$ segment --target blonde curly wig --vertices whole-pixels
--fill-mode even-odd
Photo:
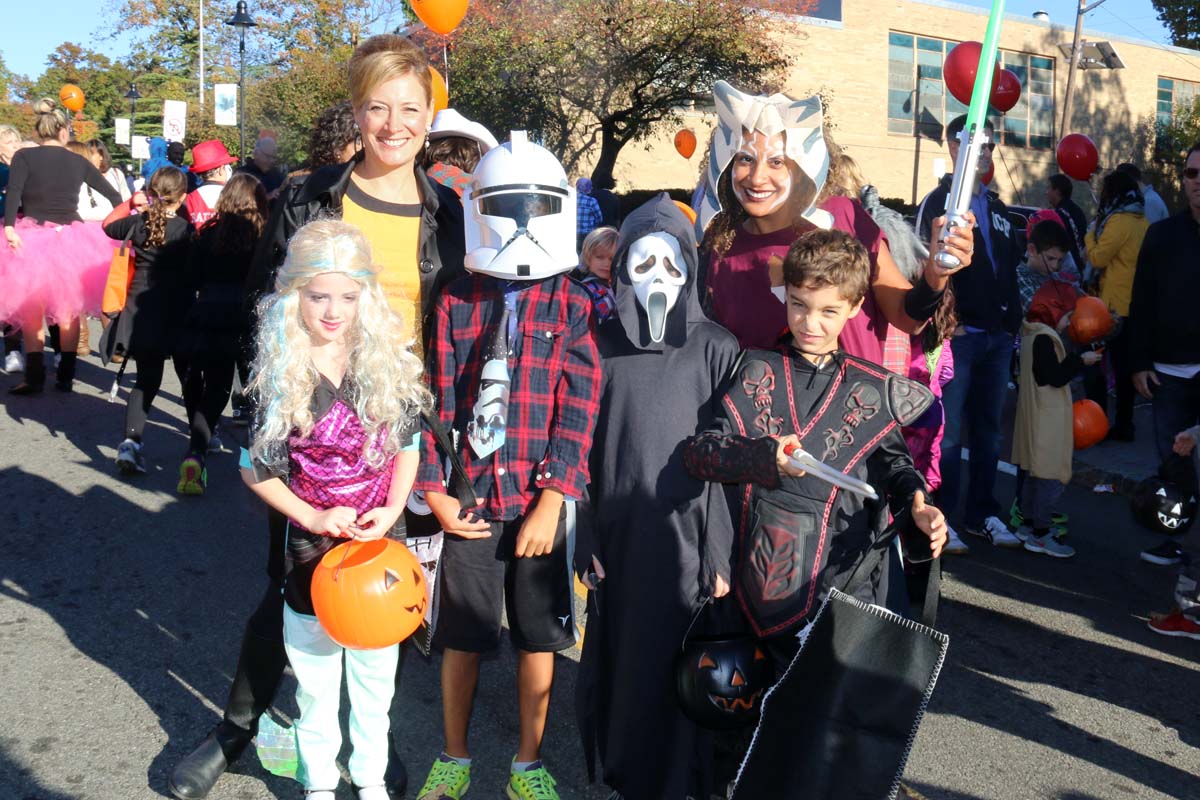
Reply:
[[[286,258],[277,275],[274,293],[260,301],[257,349],[250,386],[258,407],[257,431],[250,452],[256,461],[273,470],[286,470],[288,437],[294,432],[307,437],[316,423],[310,405],[321,376],[313,362],[311,336],[300,316],[300,294],[305,286],[320,274],[340,273],[356,281],[362,287],[354,325],[347,331],[349,358],[342,386],[368,436],[369,446],[363,456],[372,467],[379,468],[406,444],[401,435],[413,428],[414,418],[431,405],[431,396],[424,382],[422,362],[411,350],[414,341],[401,317],[391,309],[378,282],[378,267],[372,263],[370,244],[360,229],[339,220],[322,219],[303,226],[291,237]]]

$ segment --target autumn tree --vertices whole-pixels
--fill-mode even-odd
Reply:
[[[788,63],[777,47],[768,46],[771,27],[778,24],[778,16],[764,14],[751,3],[728,0],[477,0],[452,40],[451,75],[452,98],[457,108],[487,124],[501,136],[511,128],[529,128],[560,157],[568,171],[575,169],[585,155],[599,150],[593,178],[610,180],[619,153],[628,144],[649,137],[661,123],[679,120],[681,108],[710,100],[712,84],[719,78],[755,91],[780,82]],[[771,5],[801,11],[811,0],[795,3],[776,0]]]
[[[33,122],[31,108],[16,96],[16,77],[7,67],[0,54],[0,124],[14,125],[24,135],[28,135]]]
[[[1172,43],[1176,46],[1200,51],[1200,5],[1194,0],[1152,0],[1152,4],[1158,13],[1158,18],[1171,34]]]

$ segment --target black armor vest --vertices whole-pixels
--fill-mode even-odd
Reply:
[[[838,354],[839,367],[814,414],[802,421],[795,407],[793,354],[754,350],[747,354],[724,399],[725,409],[740,435],[757,438],[795,432],[806,450],[821,461],[851,475],[894,427],[914,421],[933,401],[932,393],[921,385],[891,373],[876,364]],[[840,489],[819,479],[782,477],[782,487],[773,490],[747,483],[736,551],[736,594],[759,636],[769,636],[795,625],[814,611],[825,588],[824,579],[833,537],[842,521],[836,513]]]

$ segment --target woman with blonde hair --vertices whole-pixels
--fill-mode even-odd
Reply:
[[[389,308],[366,237],[357,228],[332,219],[304,225],[293,237],[272,293],[260,305],[257,355],[250,387],[260,412],[251,446],[242,456],[243,479],[256,495],[289,520],[284,591],[283,632],[287,655],[297,679],[298,716],[295,726],[302,778],[308,800],[333,800],[341,777],[336,761],[341,745],[339,703],[343,658],[351,696],[350,727],[353,749],[348,768],[359,800],[389,800],[384,780],[389,757],[389,708],[394,690],[399,645],[367,650],[347,650],[331,640],[314,613],[311,592],[312,573],[322,556],[346,538],[373,540],[390,535],[399,521],[415,479],[419,459],[420,415],[431,403],[409,327]]]
[[[366,40],[355,49],[348,66],[349,92],[361,146],[352,161],[320,168],[305,176],[294,177],[281,190],[275,211],[257,250],[247,288],[255,295],[269,294],[291,238],[304,224],[323,216],[339,218],[358,227],[365,234],[380,270],[377,280],[390,305],[412,328],[418,351],[427,345],[435,302],[444,284],[463,273],[464,235],[462,204],[453,190],[430,181],[418,164],[434,114],[428,58],[414,43],[398,35],[384,34]],[[269,511],[271,541],[267,590],[247,625],[224,717],[199,747],[178,764],[170,777],[169,790],[185,800],[204,797],[231,762],[239,757],[256,731],[259,717],[270,706],[287,662],[282,635],[282,587],[286,518]],[[402,792],[408,781],[401,762],[394,755],[387,781],[394,793]]]
[[[20,149],[12,157],[4,217],[6,246],[0,246],[0,318],[23,329],[27,352],[24,382],[9,390],[11,394],[28,395],[43,391],[45,379],[43,322],[48,319],[59,324],[62,354],[57,373],[56,388],[71,392],[75,370],[80,318],[86,312],[98,313],[114,245],[97,226],[84,225],[78,213],[80,187],[85,183],[116,206],[121,198],[89,161],[66,150],[71,134],[69,115],[57,102],[45,97],[34,105],[35,131],[43,146]]]

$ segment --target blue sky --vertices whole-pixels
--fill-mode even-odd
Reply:
[[[53,13],[5,13],[0,51],[9,69],[17,73],[34,76],[40,74],[44,68],[46,56],[64,41],[72,41],[115,57],[125,55],[128,40],[99,38],[97,32],[103,25],[105,3],[95,0],[59,0],[53,4]],[[1158,21],[1150,0],[1108,0],[1104,4],[1087,15],[1085,26],[1091,29],[1163,43],[1170,43],[1165,30]],[[1053,21],[1072,27],[1078,0],[1012,0],[1006,4],[1006,12],[1027,17],[1039,8],[1048,11]],[[210,13],[225,13],[232,10],[233,3],[221,0],[209,4]],[[990,8],[991,0],[956,0],[967,5]],[[842,0],[847,5],[857,0]]]

